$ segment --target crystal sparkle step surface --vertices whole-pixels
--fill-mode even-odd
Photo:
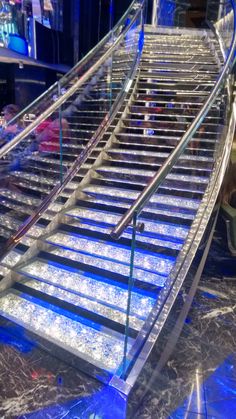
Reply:
[[[108,260],[92,255],[84,254],[84,253],[61,247],[55,246],[55,248],[50,249],[51,254],[61,257],[66,258],[69,260],[78,262],[90,266],[104,270],[115,274],[117,273],[124,276],[128,278],[130,273],[130,269],[129,265],[125,265],[117,262]],[[135,268],[133,275],[134,279],[137,279],[144,282],[155,285],[159,287],[163,287],[166,281],[166,277],[157,273],[154,273]]]
[[[130,249],[126,249],[118,245],[113,245],[97,241],[91,238],[85,238],[82,236],[64,234],[59,232],[47,238],[47,241],[71,249],[99,257],[104,258],[111,264],[115,261],[129,265],[130,263]],[[146,270],[152,272],[158,272],[167,276],[174,264],[174,258],[166,257],[161,257],[155,254],[151,255],[146,252],[135,251],[135,268]]]
[[[15,192],[8,190],[4,189],[0,189],[0,196],[3,196],[9,199],[11,199],[17,202],[19,201],[20,202],[25,204],[36,208],[40,205],[41,201],[40,199],[31,197],[20,193],[19,192]],[[61,210],[62,205],[55,202],[50,205],[48,209],[57,212]],[[12,204],[12,208],[14,208],[14,204]],[[5,203],[5,201],[2,202]]]
[[[188,233],[188,228],[171,224],[155,222],[149,222],[145,220],[140,217],[139,220],[145,223],[145,233],[148,232],[159,234],[180,239],[185,239]],[[75,208],[66,212],[66,214],[80,218],[102,222],[108,224],[112,226],[116,225],[121,217],[122,216],[111,213],[104,212],[97,210],[98,211],[91,210],[84,208]]]
[[[133,169],[122,167],[104,166],[100,166],[96,169],[99,171],[108,172],[106,173],[114,172],[118,172],[118,174],[127,174],[133,176],[138,176],[140,175],[149,177],[153,177],[156,173],[156,171],[137,169]],[[171,173],[165,178],[169,180],[183,181],[191,183],[207,184],[209,179],[207,178],[209,177],[200,176],[188,175],[184,175]]]
[[[196,199],[194,201],[193,199],[179,198],[172,196],[168,195],[154,194],[150,200],[151,203],[155,203],[160,204],[179,207],[188,209],[197,210],[199,205],[200,201]],[[108,196],[112,196],[118,198],[120,197],[123,198],[129,197],[129,199],[136,199],[139,195],[139,193],[124,189],[112,188],[97,186],[90,185],[84,188],[84,192],[94,194],[103,194]]]
[[[165,159],[169,157],[169,153],[159,152],[154,152],[138,150],[130,149],[130,150],[119,148],[112,148],[108,151],[111,153],[124,154],[124,155],[143,156],[148,157],[155,158],[159,157]],[[182,159],[186,160],[190,160],[206,162],[211,162],[214,160],[210,157],[202,156],[196,156],[189,154],[183,154],[181,158]],[[132,120],[135,121],[137,120]]]
[[[21,257],[21,253],[15,250],[12,250],[4,257],[1,263],[7,266],[12,267],[17,263],[18,263]]]
[[[22,268],[20,271],[42,281],[46,281],[47,285],[51,285],[59,287],[62,290],[74,292],[72,293],[79,298],[79,296],[87,297],[95,304],[102,304],[108,307],[117,309],[124,313],[126,309],[128,293],[126,289],[116,286],[111,283],[102,281],[91,276],[86,276],[72,270],[67,270],[54,265],[37,260]],[[134,291],[132,294],[131,309],[131,315],[134,317],[138,317],[141,319],[145,319],[151,310],[155,302],[155,299],[138,293]]]
[[[109,208],[113,206],[116,208],[124,208],[128,209],[131,205],[129,203],[125,201],[121,202],[112,200],[112,197],[107,196],[105,199],[105,197],[93,196],[89,197],[88,202],[92,202],[92,203],[100,205],[104,205]],[[185,213],[177,210],[176,208],[174,212],[173,211],[165,209],[151,208],[149,206],[145,207],[143,211],[152,214],[159,215],[157,214],[168,216],[170,217],[177,216],[183,219],[189,220],[193,220],[194,219],[194,215],[189,213]],[[150,217],[152,216],[151,214]]]
[[[142,234],[138,233],[136,235],[137,242],[139,242],[144,243],[148,245],[152,244],[152,245],[161,247],[165,248],[169,248],[177,251],[181,249],[182,247],[182,243],[178,241],[176,242],[174,237],[169,239],[169,240],[163,237],[163,239]],[[85,227],[87,231],[88,230],[95,232],[110,234],[111,229],[109,226],[105,226],[101,227],[100,226],[93,223],[80,222],[80,220],[75,221],[75,219],[74,219],[69,222],[68,220],[67,224],[73,227],[75,226],[78,227]],[[123,238],[128,238],[130,241],[132,234],[131,228],[128,228],[122,235]]]
[[[34,181],[40,183],[40,182],[47,185],[55,185],[55,183],[59,181],[59,177],[58,173],[56,178],[49,178],[43,177],[43,178],[39,175],[33,174],[35,173],[29,173],[16,171],[11,173],[18,178],[26,179],[24,180]],[[72,181],[67,184],[67,187],[71,189],[76,189],[74,188],[78,187],[78,183]]]
[[[98,314],[103,317],[114,321],[121,324],[125,325],[126,321],[126,314],[114,309],[108,307],[95,301],[87,299],[65,290],[52,285],[47,284],[36,280],[27,281],[27,286],[33,289],[54,297],[65,302],[67,302],[77,307],[83,308]],[[144,321],[132,315],[130,315],[129,319],[129,323],[132,328],[136,330],[140,330]]]
[[[123,340],[107,334],[94,328],[78,322],[69,317],[53,311],[51,305],[47,305],[48,309],[38,304],[33,300],[28,300],[13,293],[9,293],[0,298],[0,314],[9,319],[25,327],[31,331],[65,348],[80,357],[110,372],[114,372],[121,362],[123,354]]]

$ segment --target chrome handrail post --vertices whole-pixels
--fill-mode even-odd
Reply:
[[[152,26],[157,27],[158,25],[158,19],[159,11],[160,1],[162,0],[153,0],[152,17],[152,23],[151,21]]]
[[[61,104],[58,109],[59,130],[59,135],[60,153],[60,182],[62,185],[63,181],[63,140],[62,121],[62,111]],[[58,86],[58,97],[62,96],[61,95],[61,84],[59,79]]]

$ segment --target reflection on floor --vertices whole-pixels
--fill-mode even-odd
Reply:
[[[152,376],[146,383],[146,389],[136,410],[132,417],[139,419],[183,419],[207,418],[212,419],[234,419],[236,415],[236,304],[236,259],[231,258],[225,249],[224,241],[219,234],[216,234],[194,302],[174,352],[161,373],[156,373],[154,368]],[[26,340],[22,329],[16,327],[13,334],[10,326],[4,322],[0,327],[0,418],[38,418],[125,419],[125,401],[122,396],[117,396],[112,390],[87,377],[85,381],[83,374],[61,362],[51,355],[35,347],[33,343]]]

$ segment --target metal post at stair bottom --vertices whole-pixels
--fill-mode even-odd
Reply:
[[[59,134],[60,152],[60,182],[62,185],[63,181],[63,138],[62,121],[62,113],[61,104],[58,110],[59,114]],[[58,82],[58,97],[60,97],[61,93],[61,85],[59,80]]]
[[[109,108],[109,112],[112,106],[113,96],[113,65],[114,51],[111,56],[111,64],[109,70],[108,69],[108,74],[110,86],[110,93],[109,97],[110,99]],[[109,11],[109,29],[110,33],[112,30],[111,37],[112,45],[114,42],[114,32],[113,28],[114,16],[114,7],[113,0],[110,0]]]
[[[136,237],[137,217],[137,213],[135,213],[133,219],[132,241],[131,244],[130,266],[130,269],[128,285],[127,307],[126,315],[125,334],[124,347],[124,351],[122,363],[122,371],[121,378],[125,380],[125,375],[127,363],[127,350],[128,344],[129,322],[130,313],[131,301],[131,293],[133,288],[134,282],[133,272],[134,268],[135,245]]]
[[[155,28],[158,24],[158,14],[160,2],[160,0],[153,0],[152,17],[152,26],[155,26]]]

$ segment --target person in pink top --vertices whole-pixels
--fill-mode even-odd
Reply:
[[[37,139],[38,147],[39,152],[45,152],[49,153],[54,152],[60,152],[60,119],[54,119],[48,118],[48,119],[39,124],[39,125],[35,130],[35,134]],[[69,135],[69,126],[67,120],[64,118],[61,119],[62,138],[67,142]]]

